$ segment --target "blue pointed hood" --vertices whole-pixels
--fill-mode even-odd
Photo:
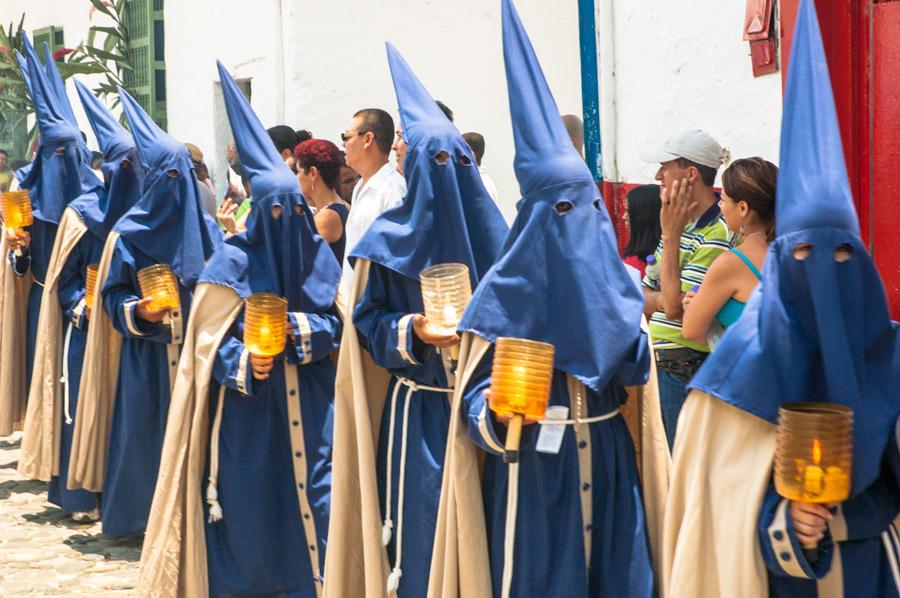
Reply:
[[[318,235],[312,214],[301,194],[299,182],[281,158],[248,101],[223,65],[217,62],[226,107],[235,142],[253,191],[253,207],[247,222],[247,230],[228,239],[222,250],[217,252],[204,272],[201,280],[230,287],[246,299],[251,293],[251,287],[259,293],[262,289],[287,298],[289,311],[320,312],[332,309],[341,275],[341,268],[325,240]],[[280,209],[279,218],[273,217],[273,209]]]
[[[77,129],[78,125],[77,119],[67,93],[65,83],[56,65],[51,48],[45,41],[44,44],[44,64],[46,71],[48,80],[56,96],[59,106],[67,120]]]
[[[775,424],[781,404],[797,401],[826,401],[848,406],[854,409],[854,436],[852,490],[855,496],[879,476],[883,454],[900,409],[896,383],[900,376],[900,335],[897,324],[891,321],[884,289],[872,259],[858,234],[859,229],[849,190],[825,56],[813,0],[802,0],[799,9],[785,95],[781,153],[782,165],[777,188],[777,237],[768,250],[761,284],[751,297],[741,319],[730,327],[690,385]],[[798,246],[808,247],[808,256],[794,256]],[[836,260],[850,252],[848,261]]]
[[[353,250],[350,258],[366,258],[418,282],[420,271],[434,265],[451,262],[467,264],[474,287],[496,260],[508,228],[498,209],[484,187],[469,148],[459,132],[443,113],[396,49],[387,43],[387,53],[405,136],[408,146],[404,167],[408,191],[401,205],[380,215]]]
[[[116,223],[141,197],[144,175],[133,138],[95,95],[80,81],[76,80],[75,84],[87,117],[98,141],[104,160],[102,167],[105,185],[105,192],[101,194],[98,201],[89,201],[84,197],[72,202],[71,207],[78,212],[89,229],[101,242],[105,240],[109,232]]]
[[[30,83],[29,88],[40,134],[40,141],[37,153],[27,172],[22,170],[21,186],[29,191],[34,217],[49,223],[58,223],[63,212],[70,202],[79,196],[96,192],[102,186],[93,173],[82,149],[80,132],[66,117],[51,84],[30,43],[26,43],[26,70]]]
[[[158,262],[169,265],[184,286],[191,288],[196,282],[207,260],[221,243],[221,234],[217,226],[202,210],[192,163],[185,145],[165,133],[124,89],[119,88],[119,96],[133,135],[145,176],[142,196],[132,208],[115,224],[114,229],[121,237]]]
[[[567,137],[560,116],[530,42],[511,1],[502,0],[502,18],[504,54],[516,151],[515,170],[523,195],[516,218],[499,259],[478,288],[459,327],[493,341],[502,335],[548,342],[556,347],[555,366],[596,391],[602,391],[614,378],[627,385],[645,381],[649,365],[640,326],[643,303],[641,292],[619,258],[613,228],[590,172]]]

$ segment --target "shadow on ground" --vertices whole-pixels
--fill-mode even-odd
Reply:
[[[70,515],[64,513],[60,508],[53,506],[45,506],[43,511],[36,513],[28,513],[23,515],[23,518],[30,523],[42,525],[52,525],[58,527],[63,527],[77,530],[90,528],[94,523],[80,523],[73,520]]]
[[[8,480],[0,483],[0,500],[8,499],[12,494],[17,493],[39,494],[46,491],[47,483],[36,480]]]
[[[96,554],[101,555],[107,560],[116,560],[132,562],[139,562],[144,534],[137,534],[125,537],[116,537],[100,534],[91,534],[85,533],[71,536],[63,541],[71,548],[83,554]]]
[[[21,446],[21,438],[13,441],[8,441],[4,440],[0,441],[0,450],[6,450],[19,449]]]

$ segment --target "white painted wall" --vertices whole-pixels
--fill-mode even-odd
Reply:
[[[215,0],[168,1],[166,13],[166,45],[169,130],[175,137],[201,146],[215,178],[220,179],[229,132],[217,91],[216,58],[220,58],[236,77],[252,79],[252,103],[266,126],[286,123],[337,143],[353,112],[364,107],[384,107],[396,116],[396,105],[383,46],[387,39],[395,44],[434,96],[453,108],[460,131],[479,130],[487,139],[485,165],[499,185],[502,211],[511,217],[519,194],[512,170],[513,147],[501,50],[499,0],[340,0]],[[604,172],[609,179],[625,182],[649,182],[657,168],[639,161],[638,153],[647,143],[663,140],[679,129],[696,126],[707,130],[738,157],[758,154],[777,161],[781,100],[780,74],[752,78],[748,44],[740,38],[745,1],[727,0],[713,5],[699,0],[598,0]],[[528,29],[561,111],[581,114],[577,0],[517,0],[522,19]],[[88,0],[2,0],[0,21],[8,22],[26,11],[29,30],[48,25],[64,25],[67,46],[76,45],[90,27]]]
[[[642,163],[638,154],[648,143],[661,142],[677,131],[688,128],[703,128],[737,158],[758,155],[777,163],[782,105],[781,72],[753,78],[748,42],[742,40],[742,26],[746,4],[745,0],[726,0],[714,3],[679,0],[598,0],[600,20],[611,19],[615,63],[609,61],[609,47],[601,48],[605,87],[601,90],[604,172],[616,181],[635,183],[651,182],[658,166]],[[610,109],[613,94],[616,108]]]

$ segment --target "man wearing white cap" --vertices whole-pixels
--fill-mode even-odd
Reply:
[[[651,314],[650,331],[657,359],[661,407],[670,449],[673,445],[678,416],[686,395],[685,385],[709,353],[709,347],[686,340],[682,334],[683,296],[695,286],[701,284],[709,267],[718,255],[731,246],[732,238],[718,206],[719,198],[713,187],[719,166],[728,162],[729,154],[713,138],[703,131],[694,129],[677,133],[660,146],[649,149],[641,154],[643,161],[661,164],[655,177],[661,184],[662,203],[660,217],[662,237],[655,254],[657,269],[649,269],[643,281],[646,313]]]

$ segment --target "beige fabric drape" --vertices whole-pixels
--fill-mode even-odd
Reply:
[[[462,337],[457,384],[453,399],[447,450],[428,594],[429,598],[480,598],[492,595],[489,554],[484,517],[481,486],[480,450],[469,438],[462,410],[462,397],[472,375],[490,346],[490,342],[466,332]],[[649,381],[644,387],[628,388],[629,398],[625,411],[631,419],[629,425],[638,451],[646,517],[652,555],[655,561],[660,552],[659,541],[661,535],[662,517],[671,464],[661,417],[654,363],[651,367]]]
[[[176,381],[171,398],[159,472],[143,545],[138,592],[140,596],[175,598],[205,598],[209,594],[204,522],[203,491],[205,486],[203,478],[209,440],[209,390],[217,349],[243,306],[243,302],[233,290],[215,284],[201,283],[195,289]]]
[[[369,354],[360,345],[357,331],[352,321],[352,310],[366,289],[370,264],[368,260],[358,259],[354,268],[354,279],[344,312],[344,322],[335,393],[334,443],[332,473],[331,514],[326,554],[324,596],[328,598],[378,598],[387,596],[388,563],[386,551],[381,542],[381,519],[375,467],[379,428],[390,378],[389,373],[374,364]]]
[[[99,263],[95,294],[91,311],[91,321],[88,331],[72,441],[67,484],[70,489],[82,488],[94,492],[102,492],[108,444],[117,384],[122,337],[113,327],[112,323],[102,304],[102,290],[105,285],[118,236],[117,232],[110,232]]]
[[[770,479],[775,445],[775,426],[702,392],[691,391],[680,414],[676,436],[673,468],[664,521],[662,594],[664,598],[694,598],[700,596],[727,596],[731,598],[763,598],[768,595],[767,572],[758,541],[757,526],[762,501]]]
[[[33,279],[30,272],[23,277],[18,277],[8,259],[10,251],[7,247],[5,229],[0,236],[0,281],[2,285],[0,296],[0,372],[0,436],[6,436],[22,428],[26,411],[26,344],[28,299]]]
[[[64,399],[61,378],[64,357],[62,333],[65,323],[58,296],[58,282],[69,256],[87,230],[80,216],[68,207],[64,212],[58,228],[47,271],[41,305],[35,348],[35,355],[18,470],[23,476],[46,481],[59,474],[62,407]]]

